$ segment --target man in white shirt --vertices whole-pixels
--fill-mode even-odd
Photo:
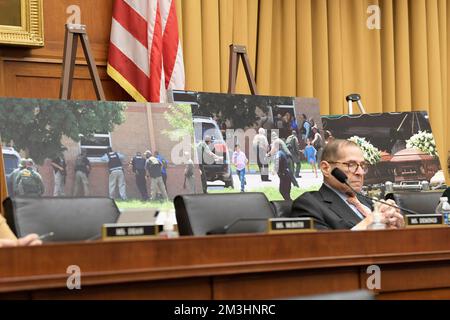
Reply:
[[[253,140],[253,147],[256,154],[258,167],[260,172],[261,177],[261,181],[266,182],[264,181],[270,182],[269,177],[269,170],[268,159],[266,155],[270,150],[270,147],[267,139],[266,132],[265,128],[259,128],[258,133]]]
[[[241,192],[245,192],[245,187],[246,181],[245,176],[246,172],[245,169],[248,162],[248,160],[245,154],[245,153],[240,150],[240,147],[237,143],[235,146],[235,150],[232,157],[232,162],[235,166],[241,183]]]

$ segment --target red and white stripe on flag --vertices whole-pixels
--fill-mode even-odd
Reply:
[[[185,85],[184,65],[181,44],[179,39],[175,0],[115,0],[113,11],[107,73],[127,91],[136,101],[147,102],[164,102],[166,98],[166,90],[171,89],[183,90]]]

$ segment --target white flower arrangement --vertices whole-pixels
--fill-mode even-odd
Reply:
[[[348,139],[348,140],[353,142],[357,144],[362,150],[364,155],[365,160],[370,164],[373,165],[377,163],[381,160],[381,153],[379,149],[374,146],[368,141],[364,138],[358,136],[354,136]]]
[[[419,131],[417,134],[413,135],[410,139],[405,142],[407,142],[406,147],[409,148],[415,148],[432,156],[438,156],[436,145],[434,138],[432,134],[425,131]]]

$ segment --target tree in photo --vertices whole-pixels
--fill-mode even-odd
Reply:
[[[125,121],[124,112],[127,104],[120,102],[77,101],[42,100],[36,99],[16,99],[0,98],[0,105],[2,109],[0,113],[0,136],[3,144],[12,143],[16,150],[24,151],[27,157],[33,158],[36,163],[41,164],[47,158],[53,159],[66,149],[61,143],[63,135],[77,142],[80,141],[80,134],[88,138],[98,132],[112,132],[115,126]]]
[[[186,137],[193,137],[194,131],[192,114],[191,105],[187,104],[172,104],[164,114],[165,119],[167,120],[170,126],[170,130],[163,130],[163,134],[169,137],[170,141],[178,142]]]

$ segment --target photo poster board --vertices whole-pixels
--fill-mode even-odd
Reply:
[[[386,182],[392,182],[395,190],[421,190],[428,185],[432,188],[444,184],[445,182],[441,168],[435,142],[427,112],[402,112],[400,113],[383,113],[354,115],[322,116],[322,122],[324,130],[326,136],[331,136],[338,139],[347,139],[352,138],[362,142],[359,138],[364,139],[366,153],[365,158],[371,165],[365,177],[365,189],[372,190],[376,193],[384,188]]]
[[[176,112],[176,116],[171,116],[174,112],[173,105],[123,102],[77,101],[34,99],[16,99],[0,98],[0,132],[6,179],[7,177],[9,195],[18,195],[18,185],[14,188],[14,172],[19,167],[21,158],[33,158],[35,172],[39,173],[44,189],[41,196],[85,197],[90,196],[111,197],[115,199],[119,209],[140,210],[151,208],[158,210],[173,208],[172,200],[177,194],[190,193],[184,180],[186,166],[183,153],[175,154],[181,147],[180,136],[186,132],[180,129],[184,124],[189,132],[193,130],[190,106],[182,112]],[[144,158],[147,150],[152,151],[152,156],[156,156],[156,150],[167,161],[165,186],[169,201],[164,201],[163,193],[159,189],[155,191],[154,199],[150,199],[153,179],[149,178],[149,171],[144,169],[144,176],[138,178],[140,167],[133,171],[132,160],[139,151]],[[123,168],[126,202],[121,199],[120,189],[121,181],[116,181],[114,190],[110,196],[110,173],[107,161],[101,159],[107,151],[108,147],[122,155],[121,163]],[[80,155],[84,151],[90,167],[86,179],[76,171],[76,166],[84,164]],[[64,158],[65,166],[63,181],[52,165],[60,155]],[[190,186],[197,189],[201,189],[200,177],[196,176]],[[140,215],[139,222],[144,222],[153,218]]]
[[[302,124],[302,114],[315,121],[321,129],[318,100],[302,98],[251,96],[196,93],[201,103],[195,106],[190,103],[154,104],[123,102],[72,101],[37,99],[0,98],[0,135],[9,195],[14,194],[13,172],[19,168],[21,159],[33,159],[36,172],[40,175],[44,189],[42,196],[95,196],[110,197],[108,163],[101,159],[108,147],[124,156],[122,161],[127,201],[122,201],[117,184],[114,189],[113,196],[120,208],[141,209],[146,207],[161,209],[173,208],[172,199],[178,194],[203,193],[201,176],[193,124],[210,125],[216,130],[219,124],[198,117],[210,118],[210,114],[204,112],[207,101],[219,100],[224,114],[236,106],[243,109],[236,112],[248,113],[251,108],[253,113],[247,121],[245,114],[236,128],[230,125],[229,130],[246,129],[251,124],[255,129],[266,119],[265,127],[269,131],[278,129],[277,122],[281,123],[278,115],[294,114],[300,128]],[[146,150],[157,151],[167,160],[167,177],[165,185],[169,201],[164,201],[161,193],[157,190],[155,199],[145,201],[130,163],[139,151],[144,158]],[[246,191],[261,191],[266,193],[270,200],[282,200],[278,188],[278,176],[268,172],[272,181],[262,184],[259,170],[255,159],[250,155],[252,142],[247,136],[247,145],[240,141],[250,161],[250,171],[247,175]],[[225,188],[225,183],[220,180],[208,181],[208,192],[240,192],[240,185],[235,168],[228,162],[234,188]],[[308,169],[301,168],[300,188],[293,188],[293,198],[303,188],[321,185]],[[86,153],[91,168],[86,180],[77,177],[75,166],[82,151]],[[62,155],[66,166],[63,182],[59,181],[52,162]],[[145,183],[147,194],[151,196],[151,180],[146,172]],[[256,103],[267,109],[270,116],[264,118],[264,114],[256,108]],[[235,142],[232,134],[226,146],[231,153]],[[189,168],[193,169],[193,176],[189,179],[184,178]],[[217,137],[227,142],[227,136],[220,133]],[[277,130],[282,136],[288,131]],[[229,120],[237,119],[230,115]]]
[[[268,144],[267,152],[271,151],[272,134],[277,134],[285,143],[294,129],[299,143],[295,161],[300,164],[301,168],[297,180],[299,187],[291,187],[291,198],[296,199],[303,191],[319,189],[322,179],[320,174],[316,177],[303,155],[306,137],[302,129],[305,119],[322,133],[322,126],[318,99],[311,98],[284,97],[268,96],[195,92],[175,91],[173,95],[173,101],[178,104],[191,104],[194,122],[195,142],[196,146],[208,136],[213,140],[207,147],[223,159],[202,160],[202,151],[197,148],[197,161],[203,169],[201,178],[203,182],[201,191],[209,193],[240,192],[242,185],[236,166],[232,162],[233,153],[237,143],[248,160],[248,164],[245,168],[245,182],[243,187],[245,192],[264,192],[270,201],[283,199],[279,191],[280,181],[278,176],[274,171],[274,156],[259,160],[255,146],[255,138],[260,128],[264,129]],[[268,164],[267,169],[262,168],[261,164]],[[292,171],[297,171],[295,166]]]

